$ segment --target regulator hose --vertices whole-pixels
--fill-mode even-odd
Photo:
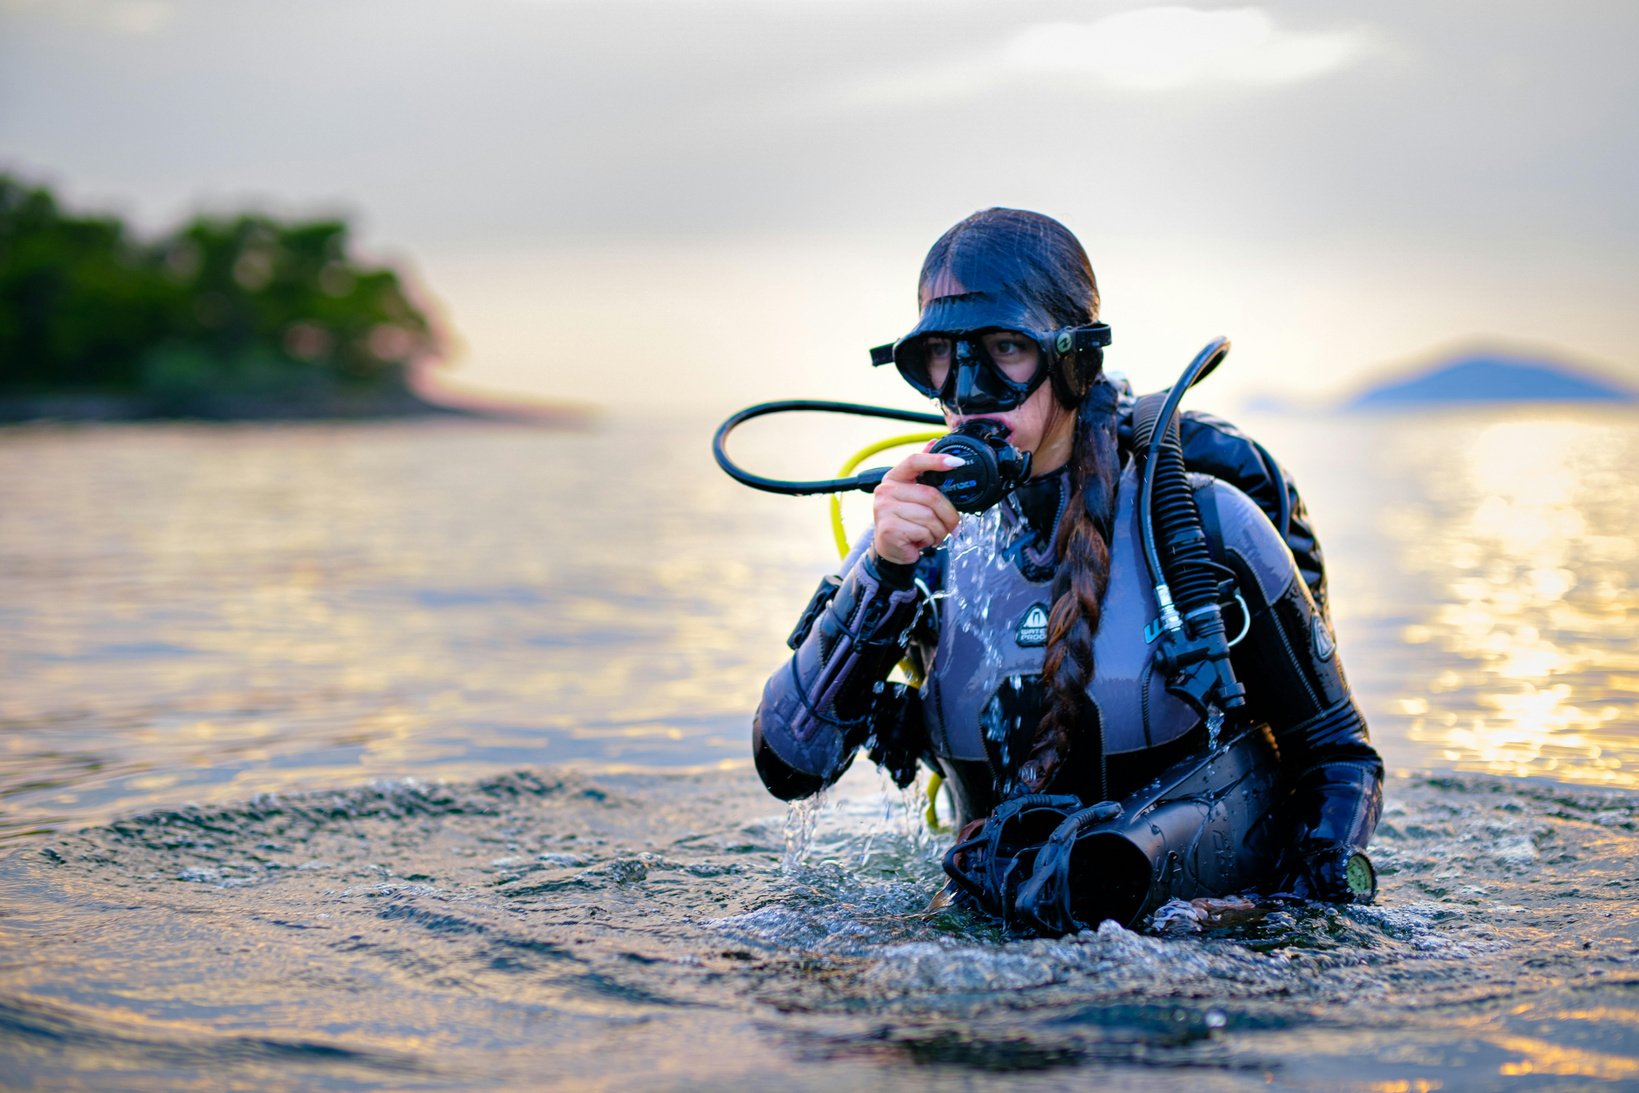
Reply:
[[[781,400],[754,405],[733,414],[718,428],[712,443],[714,458],[723,471],[743,484],[765,492],[794,496],[845,492],[851,490],[871,492],[891,468],[873,468],[850,477],[804,481],[774,479],[747,471],[732,461],[727,454],[725,446],[728,435],[740,425],[754,418],[770,414],[794,412],[823,412],[944,426],[944,417],[932,413],[825,400]]]

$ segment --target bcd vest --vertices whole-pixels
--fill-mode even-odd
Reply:
[[[1010,500],[981,515],[965,519],[949,542],[938,639],[922,692],[932,749],[943,758],[988,762],[994,772],[1012,772],[1027,752],[1042,710],[1044,690],[1041,680],[1051,606],[1052,554],[1043,550]],[[1094,678],[1087,691],[1100,719],[1106,753],[1133,752],[1171,742],[1198,724],[1200,718],[1187,704],[1168,693],[1153,660],[1157,608],[1141,548],[1135,502],[1138,489],[1131,464],[1120,479],[1110,547],[1110,576],[1094,646]],[[1031,580],[1026,570],[1044,579]]]

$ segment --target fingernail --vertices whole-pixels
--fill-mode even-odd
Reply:
[[[944,455],[944,460],[945,466],[952,469],[965,466],[967,461],[956,455]]]

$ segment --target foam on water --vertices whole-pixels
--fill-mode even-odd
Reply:
[[[234,808],[166,810],[71,835],[0,861],[10,900],[2,932],[14,960],[0,990],[0,1051],[26,1083],[130,1089],[207,1088],[293,1080],[317,1088],[526,1088],[544,1071],[589,1084],[683,1087],[777,1077],[797,1089],[879,1080],[932,1088],[961,1073],[970,1086],[1017,1084],[1069,1069],[1173,1089],[1179,1066],[1216,1088],[1453,1079],[1474,1089],[1474,1058],[1559,1073],[1615,1081],[1639,1064],[1639,942],[1631,862],[1639,852],[1639,803],[1632,795],[1463,776],[1394,784],[1376,851],[1383,893],[1375,907],[1267,906],[1233,926],[1130,932],[1111,923],[1068,939],[1011,941],[957,909],[933,909],[942,843],[905,832],[920,795],[853,793],[799,813],[797,854],[778,808],[743,777],[724,775],[588,777],[538,771],[461,785],[395,782],[355,791],[261,796]]]

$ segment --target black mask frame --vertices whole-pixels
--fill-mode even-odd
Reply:
[[[904,379],[919,393],[936,400],[956,414],[1003,412],[1019,406],[1050,376],[1060,401],[1069,406],[1076,404],[1102,369],[1102,348],[1110,344],[1112,334],[1107,324],[1097,323],[1046,332],[996,326],[959,330],[920,330],[893,344],[875,347],[870,351],[873,367],[893,363]],[[1038,368],[1028,381],[1014,381],[995,363],[983,344],[984,335],[1003,332],[1021,335],[1036,344],[1040,352]],[[954,360],[942,386],[933,387],[927,363],[927,340],[936,337],[951,339]]]

